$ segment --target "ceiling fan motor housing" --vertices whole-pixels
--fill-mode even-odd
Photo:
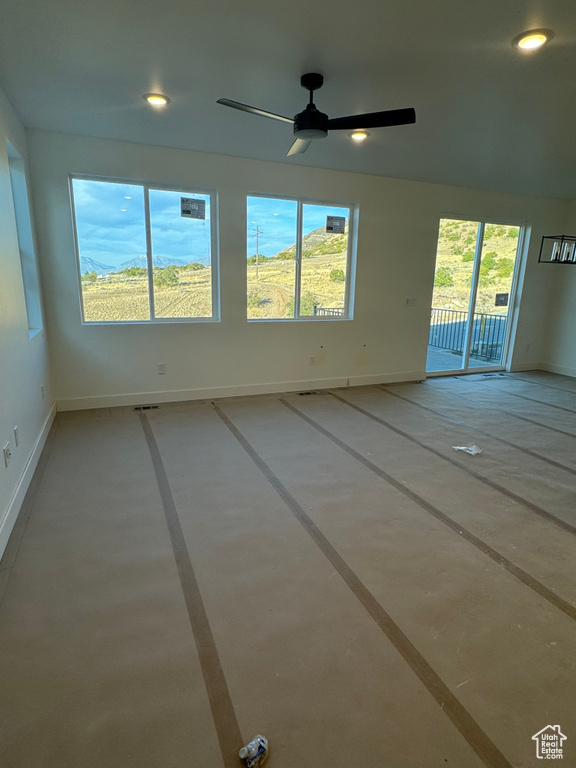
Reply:
[[[317,110],[314,105],[309,105],[304,111],[296,115],[294,119],[294,135],[298,138],[304,140],[309,140],[323,138],[327,136],[328,132],[328,115]]]

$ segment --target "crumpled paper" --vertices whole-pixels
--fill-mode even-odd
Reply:
[[[454,451],[461,451],[469,454],[474,456],[482,452],[483,449],[479,447],[475,444],[473,444],[466,446],[453,446]]]

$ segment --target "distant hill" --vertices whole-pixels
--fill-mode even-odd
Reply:
[[[347,234],[335,234],[326,232],[325,226],[322,226],[317,229],[312,231],[303,237],[302,242],[302,252],[308,256],[313,256],[342,251],[346,249]],[[295,246],[294,244],[279,252],[275,257],[270,257],[280,259],[294,256],[295,252]]]
[[[80,260],[81,271],[82,275],[86,274],[88,272],[95,272],[99,275],[106,274],[110,272],[115,270],[115,267],[108,265],[103,264],[99,262],[88,257],[81,257]]]

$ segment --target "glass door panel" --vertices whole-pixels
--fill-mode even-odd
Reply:
[[[520,233],[519,226],[477,221],[442,219],[440,223],[427,361],[427,373],[452,372],[499,367],[504,364],[508,334],[508,312],[511,305]]]
[[[507,336],[510,302],[520,231],[518,227],[486,223],[484,229],[474,313],[473,329],[470,341],[468,368],[503,366]]]
[[[432,372],[462,370],[464,363],[471,290],[479,223],[475,221],[441,219],[437,251],[427,363],[427,371]]]

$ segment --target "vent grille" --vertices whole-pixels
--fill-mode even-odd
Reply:
[[[143,405],[141,406],[134,406],[132,410],[136,412],[152,410],[160,409],[158,405]]]
[[[304,391],[302,392],[297,392],[298,396],[305,396],[317,395],[321,394],[317,391]]]

